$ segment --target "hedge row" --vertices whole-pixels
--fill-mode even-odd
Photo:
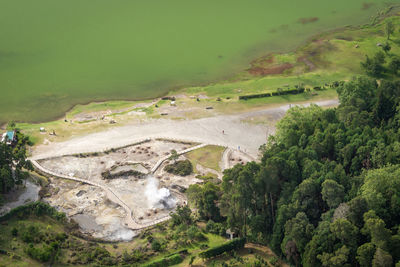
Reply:
[[[263,94],[257,94],[249,95],[239,96],[239,100],[245,100],[255,98],[259,98],[270,97],[272,96],[271,93],[265,93]]]
[[[276,96],[282,95],[295,94],[299,94],[304,92],[305,90],[306,89],[301,86],[296,85],[295,87],[297,88],[293,89],[285,90],[280,90],[280,88],[277,89],[279,90],[271,93],[255,94],[249,95],[239,96],[239,100],[245,100],[255,98],[260,98]],[[335,81],[330,84],[326,83],[324,87],[318,86],[312,88],[317,91],[323,90],[327,87],[332,88],[336,88],[340,86],[343,86],[345,82],[343,81]]]
[[[162,97],[162,100],[168,100],[175,101],[176,99],[173,95],[172,97],[168,96],[165,96],[167,97]]]
[[[329,84],[325,84],[325,86],[329,86],[331,88],[336,88],[340,86],[342,86],[346,83],[343,81],[336,81],[332,82],[332,83],[328,85]]]
[[[257,94],[249,95],[239,96],[239,100],[245,100],[255,98],[261,98],[274,96],[285,95],[293,94],[293,95],[297,94],[304,93],[305,89],[305,88],[300,87],[302,88],[298,88],[286,90],[278,91],[270,93]]]
[[[174,254],[170,256],[168,256],[166,257],[157,261],[155,261],[144,266],[147,267],[166,267],[178,264],[182,262],[183,262],[183,257],[179,254]]]
[[[25,218],[30,215],[37,215],[35,216],[47,215],[61,222],[65,221],[66,217],[64,213],[60,212],[57,211],[57,210],[46,203],[38,201],[37,202],[33,202],[22,206],[20,206],[11,210],[6,214],[0,217],[0,221],[5,221],[10,219],[15,216],[17,216],[21,218]]]
[[[199,258],[200,257],[204,259],[208,259],[223,254],[224,252],[228,252],[233,250],[237,250],[243,248],[246,242],[246,238],[236,238],[231,241],[216,247],[211,248],[204,251],[199,254]]]

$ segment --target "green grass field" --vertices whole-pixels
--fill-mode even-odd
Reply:
[[[219,163],[221,160],[222,155],[225,149],[224,147],[217,146],[211,145],[209,145],[204,147],[190,152],[185,155],[191,162],[192,163],[194,167],[198,164],[199,164],[207,168],[214,169],[212,170],[220,171],[220,168]]]
[[[238,0],[202,1],[187,0],[153,1],[97,0],[95,5],[89,0],[56,1],[50,0],[31,1],[27,0],[15,1],[0,0],[0,34],[2,38],[0,45],[0,122],[15,120],[26,122],[46,121],[61,117],[74,105],[106,100],[137,99],[152,98],[165,94],[169,90],[195,84],[206,84],[229,77],[248,68],[250,61],[270,52],[293,50],[316,33],[347,25],[356,25],[370,22],[377,12],[387,6],[384,0],[376,0],[373,5],[365,5],[365,0],[321,2],[317,0],[303,0],[295,5],[287,1],[256,0],[242,1]],[[296,56],[280,56],[280,62],[296,62]],[[204,89],[215,95],[222,91],[212,86]],[[253,84],[244,82],[237,86],[254,86],[259,82],[255,79]],[[280,83],[270,80],[271,85]]]

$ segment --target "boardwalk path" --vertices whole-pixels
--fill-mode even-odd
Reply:
[[[84,179],[72,176],[68,176],[56,173],[43,167],[34,159],[30,159],[34,167],[42,173],[59,178],[71,180],[84,183],[98,187],[105,191],[108,199],[124,208],[127,214],[124,222],[125,226],[133,230],[138,230],[146,228],[157,224],[170,219],[169,215],[149,223],[141,223],[136,220],[132,210],[111,188],[104,184],[99,183]],[[178,152],[177,151],[178,155],[181,155],[189,152],[203,147],[208,144],[201,144]],[[154,166],[151,170],[152,175],[159,167],[163,162],[169,158],[169,155],[159,160]]]

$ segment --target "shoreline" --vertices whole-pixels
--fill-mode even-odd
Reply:
[[[373,27],[380,23],[388,17],[396,17],[400,15],[396,12],[400,9],[400,5],[393,4],[388,7],[384,8],[384,10],[378,11],[377,15],[373,17],[373,23],[365,23],[358,25],[353,25],[327,30],[323,30],[314,34],[298,45],[295,48],[288,51],[275,51],[264,53],[260,56],[257,56],[249,62],[247,67],[238,72],[226,75],[218,79],[196,84],[196,83],[186,85],[182,85],[178,87],[170,86],[168,90],[164,93],[162,93],[155,97],[143,98],[120,98],[110,99],[110,98],[91,101],[87,101],[80,103],[72,104],[70,108],[64,112],[62,116],[54,116],[54,118],[37,121],[14,121],[18,123],[38,124],[61,120],[63,119],[78,106],[83,106],[93,104],[103,104],[115,102],[132,102],[133,105],[136,102],[144,102],[158,100],[166,96],[170,96],[178,94],[184,94],[192,88],[200,88],[218,84],[232,83],[239,82],[251,79],[259,79],[260,77],[255,75],[248,77],[241,77],[244,76],[249,75],[249,71],[253,65],[255,63],[266,58],[273,56],[277,56],[289,53],[297,54],[303,49],[312,43],[314,40],[324,38],[330,35],[348,30],[360,30],[364,27]],[[278,76],[275,74],[270,74],[268,75],[262,75],[261,78]],[[5,121],[4,124],[0,124],[0,128],[4,128],[7,124]],[[285,77],[290,77],[293,75],[289,75]],[[303,74],[310,73],[310,71],[305,73]]]

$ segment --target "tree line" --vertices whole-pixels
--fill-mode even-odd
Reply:
[[[308,107],[292,107],[277,125],[277,131],[261,149],[263,155],[260,163],[251,162],[245,165],[237,165],[225,171],[222,184],[218,185],[209,182],[204,185],[193,185],[188,190],[189,198],[196,208],[199,217],[209,222],[210,227],[221,229],[229,228],[251,241],[270,245],[276,253],[285,257],[291,263],[298,266],[389,266],[400,265],[400,82],[395,79],[377,81],[372,78],[362,76],[353,79],[337,88],[340,104],[337,108],[324,109],[315,105]]]
[[[16,142],[12,145],[8,145],[4,143],[0,143],[0,203],[2,203],[3,195],[7,193],[11,190],[17,185],[21,185],[28,176],[28,171],[33,169],[31,162],[26,159],[26,146],[31,144],[28,137],[24,136],[18,129],[15,129],[15,125],[11,123],[8,128],[10,130],[14,130],[16,135]]]

